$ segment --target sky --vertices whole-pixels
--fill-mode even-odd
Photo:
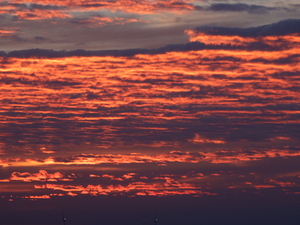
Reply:
[[[53,225],[57,224],[78,225],[247,225],[300,224],[300,53],[300,5],[298,0],[276,1],[209,0],[205,1],[177,0],[0,0],[0,225]]]

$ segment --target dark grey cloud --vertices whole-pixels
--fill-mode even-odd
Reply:
[[[285,46],[271,46],[265,43],[261,42],[249,43],[248,45],[244,46],[223,45],[205,44],[201,42],[195,41],[197,42],[189,42],[185,44],[170,44],[159,48],[149,49],[135,48],[137,49],[112,50],[100,50],[92,51],[80,49],[71,51],[64,51],[66,50],[58,51],[46,49],[38,49],[18,50],[5,53],[4,52],[0,53],[0,56],[5,57],[30,58],[28,57],[43,57],[56,58],[60,57],[81,56],[133,56],[137,54],[161,54],[169,52],[182,52],[199,50],[210,49],[217,49],[236,50],[240,49],[251,50],[262,50],[269,51],[276,50],[280,50]],[[39,42],[43,41],[43,38],[37,37],[34,39]]]
[[[34,9],[49,10],[59,10],[68,8],[64,6],[50,5],[43,5],[32,3],[34,4],[27,4],[27,7],[30,9]]]
[[[271,10],[276,10],[276,8],[263,6],[257,5],[251,5],[240,3],[233,4],[223,3],[216,3],[218,4],[213,4],[209,6],[206,10],[213,11],[223,11],[236,12],[240,12],[245,11],[249,13],[265,13]]]
[[[3,2],[0,2],[0,6],[11,6],[15,7],[15,8],[20,10],[21,9],[27,9],[31,10],[35,9],[44,10],[60,10],[68,8],[64,6],[50,5],[43,5],[34,3],[30,4],[18,3],[10,3],[6,1]]]
[[[6,56],[6,52],[3,51],[0,51],[0,57],[5,57]],[[1,60],[2,61],[2,60]],[[2,62],[1,62],[2,63]]]
[[[269,60],[261,58],[256,58],[249,61],[251,62],[261,62],[267,64],[290,64],[297,63],[299,62],[300,54],[294,54],[292,55],[291,55],[287,57],[283,57],[276,59],[273,60]]]
[[[33,49],[13,51],[6,53],[0,53],[2,56],[11,57],[27,58],[28,57],[56,57],[79,56],[132,56],[138,54],[158,54],[175,51],[180,51],[201,50],[207,48],[204,43],[196,42],[190,42],[185,44],[173,44],[167,45],[163,47],[154,49],[136,49],[114,50],[106,50],[92,51],[84,50],[80,49],[72,51],[59,51],[43,49]],[[35,40],[44,40],[40,37],[36,37]]]
[[[83,25],[87,25],[93,23],[92,21],[91,21],[87,18],[73,18],[75,19],[71,19],[69,22],[72,24]]]
[[[35,36],[34,39],[36,42],[42,42],[46,40],[47,39],[39,36]]]
[[[88,8],[99,8],[97,7],[101,8],[99,7],[105,7],[108,5],[106,4],[95,3],[93,4],[82,4],[81,7]]]
[[[258,39],[254,42],[244,43],[244,46],[238,46],[227,44],[228,45],[206,44],[197,41],[195,42],[189,42],[185,44],[170,44],[159,48],[149,49],[140,48],[132,49],[126,49],[120,50],[116,49],[110,50],[97,50],[93,51],[80,49],[71,51],[64,51],[66,50],[59,51],[44,49],[32,49],[13,51],[6,53],[0,51],[0,56],[5,57],[17,57],[21,58],[34,57],[57,57],[80,56],[133,56],[137,54],[160,54],[168,52],[175,52],[173,51],[181,52],[194,50],[213,49],[221,49],[236,50],[240,49],[249,50],[262,50],[267,51],[280,50],[289,48],[289,43],[283,40],[274,45],[270,45],[262,40]],[[256,27],[242,28],[238,28],[210,26],[205,26],[197,27],[193,30],[211,35],[223,35],[234,36],[249,37],[272,36],[279,36],[291,34],[300,33],[300,19],[289,19],[266,25]],[[33,39],[37,42],[42,42],[46,40],[44,37],[37,36]],[[15,35],[12,37],[7,37],[16,39],[19,41],[26,41]],[[83,22],[74,20],[73,23]]]
[[[229,27],[207,26],[203,26],[195,28],[196,31],[205,33],[211,35],[218,35],[235,36],[248,37],[271,36],[278,36],[291,34],[300,33],[300,19],[290,19],[286,20],[280,21],[279,22],[266,25],[259,26],[257,27],[241,28],[235,27],[233,28]]]

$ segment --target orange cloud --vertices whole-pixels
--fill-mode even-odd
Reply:
[[[164,154],[148,155],[139,153],[121,154],[107,154],[101,155],[87,154],[83,154],[66,158],[67,159],[61,158],[49,157],[45,159],[23,159],[13,160],[12,158],[8,164],[3,164],[3,166],[29,166],[52,165],[88,165],[111,164],[119,164],[142,163],[151,163],[164,164],[177,162],[182,163],[198,163],[203,161],[213,163],[235,163],[245,161],[252,161],[261,160],[265,158],[288,157],[295,157],[300,156],[300,152],[294,151],[275,149],[269,150],[253,150],[245,152],[243,150],[229,151],[201,152],[192,153],[192,152],[172,151]],[[123,176],[124,179],[132,178],[135,173],[130,173]],[[15,179],[22,176],[22,173],[15,172],[17,175]],[[24,176],[31,178],[31,174],[25,173]],[[111,178],[115,179],[116,178],[103,175],[105,177]],[[42,175],[47,176],[51,179],[51,175]],[[43,174],[42,172],[37,174]]]
[[[267,44],[271,46],[282,46],[284,45],[289,48],[294,48],[299,47],[300,41],[300,36],[296,35],[275,36],[271,36],[249,37],[243,37],[235,35],[230,36],[222,35],[211,35],[193,30],[185,30],[185,34],[186,34],[190,37],[189,41],[193,42],[197,41],[202,42],[206,44],[219,45],[227,45],[229,44],[235,46],[245,46],[250,43],[254,43],[258,41]]]
[[[274,188],[277,186],[269,185],[254,185],[254,188],[258,189],[269,188]]]
[[[248,124],[250,118],[252,123],[274,123],[294,124],[299,122],[296,116],[297,110],[286,110],[275,108],[252,110],[256,107],[263,108],[267,106],[262,99],[270,99],[270,104],[297,104],[300,100],[298,95],[292,90],[297,83],[296,77],[290,76],[275,76],[282,73],[288,74],[297,72],[298,66],[293,56],[297,48],[292,48],[279,51],[220,50],[216,49],[184,52],[170,52],[165,54],[149,55],[137,55],[133,57],[71,57],[51,59],[47,58],[41,59],[30,58],[26,59],[11,58],[10,64],[5,66],[2,71],[5,75],[3,79],[1,101],[6,104],[1,104],[1,108],[7,115],[1,115],[3,125],[8,127],[11,122],[20,126],[31,120],[37,120],[41,119],[51,125],[30,129],[34,133],[43,133],[48,134],[42,137],[44,142],[48,142],[53,138],[63,138],[70,140],[66,133],[58,135],[60,122],[54,122],[54,120],[86,125],[84,131],[74,125],[69,127],[71,133],[77,134],[83,138],[87,138],[94,135],[97,130],[103,130],[102,137],[93,139],[102,141],[96,144],[104,148],[109,148],[115,145],[128,146],[124,141],[131,138],[117,139],[121,131],[127,128],[126,120],[133,120],[137,118],[144,122],[150,121],[155,125],[151,127],[139,125],[125,134],[135,138],[134,142],[129,144],[134,146],[163,147],[181,145],[180,141],[170,141],[170,139],[145,141],[146,137],[152,132],[163,135],[174,131],[168,127],[171,121],[193,123],[204,117],[225,117],[233,121],[240,121],[232,125]],[[13,109],[12,105],[5,103],[9,100],[17,102],[21,102],[33,108],[41,104],[45,105],[45,109],[38,109],[33,112],[24,112],[22,108],[15,112],[23,115],[18,117],[9,113]],[[204,144],[209,143],[223,144],[227,142],[223,137],[217,138],[207,138],[205,134],[196,133],[194,138],[189,137],[185,140],[195,144],[200,143]],[[274,65],[275,61],[280,61],[282,57],[288,60],[293,59],[291,63]],[[213,106],[200,110],[185,110],[189,107],[201,107],[206,105]],[[112,121],[119,121],[118,126],[107,126]],[[95,125],[95,121],[106,121],[106,125]],[[5,140],[12,134],[8,133],[0,134]],[[125,106],[131,107],[130,112],[120,110]],[[141,132],[129,134],[138,128]],[[98,107],[108,109],[95,111]],[[232,69],[232,60],[237,61]],[[159,106],[164,103],[164,110]],[[183,132],[178,128],[177,133]],[[93,89],[96,85],[100,89]],[[101,73],[103,76],[94,76]],[[85,124],[94,124],[89,127]],[[221,62],[223,67],[218,66]]]
[[[182,182],[177,181],[169,177],[163,177],[159,180],[164,180],[164,182],[149,183],[141,182],[132,182],[127,185],[109,185],[105,186],[101,185],[85,185],[87,186],[79,185],[63,185],[55,184],[33,185],[37,189],[48,189],[56,191],[62,191],[70,194],[71,192],[73,196],[80,194],[88,194],[93,196],[102,195],[117,194],[128,193],[132,196],[143,195],[157,196],[170,195],[185,195],[189,194],[196,195],[209,195],[213,193],[200,191],[201,187],[197,187],[193,184]],[[104,177],[111,177],[113,176],[106,175]]]
[[[102,176],[99,175],[91,174],[88,176],[93,177],[97,177],[95,178],[100,177]]]
[[[119,177],[120,178],[117,178],[113,175],[103,174],[102,177],[112,179],[110,180],[124,181],[124,179]]]
[[[104,17],[97,17],[83,18],[79,18],[71,20],[71,23],[76,25],[79,26],[98,27],[104,26],[110,24],[114,24],[123,25],[129,23],[143,22],[144,23],[149,23],[151,22],[140,19],[130,19],[118,17],[106,17],[102,16]]]
[[[197,41],[202,42],[206,44],[214,44],[218,45],[222,44],[227,45],[225,44],[230,44],[238,46],[245,46],[245,43],[250,43],[255,41],[257,39],[253,38],[246,38],[238,36],[209,35],[204,33],[193,30],[185,30],[185,34],[186,34],[190,37],[188,41],[193,42]]]
[[[134,176],[138,174],[134,173],[126,173],[128,174],[124,174],[122,177],[125,179],[130,179],[134,178]]]
[[[211,174],[211,176],[217,176],[217,177],[222,175],[218,173],[213,173],[215,174]]]
[[[151,191],[144,191],[138,192],[134,195],[132,195],[132,197],[139,196],[156,196],[161,197],[165,196],[182,195],[194,195],[195,197],[199,197],[203,195],[217,195],[217,193],[203,192],[204,191],[194,190],[188,190],[170,191],[153,191],[149,190]]]
[[[195,134],[195,138],[188,141],[190,141],[194,143],[212,143],[219,144],[223,144],[226,142],[222,140],[213,140],[201,137],[199,134]]]
[[[25,182],[40,181],[44,182],[49,181],[57,181],[59,180],[70,181],[73,179],[65,179],[63,174],[59,173],[61,172],[56,172],[52,174],[50,174],[46,171],[45,170],[41,170],[37,173],[33,173],[23,172],[24,173],[18,172],[14,172],[12,173],[10,178],[8,179],[11,181],[23,181]]]
[[[2,159],[0,159],[0,169],[1,167],[5,167],[9,166],[8,160]]]
[[[0,181],[1,182],[10,182],[10,179],[3,179],[1,180]]]
[[[264,37],[261,41],[275,47],[277,41],[280,47],[285,42],[287,47],[271,51],[242,49],[243,47],[256,41],[252,38],[217,36],[212,37],[196,35],[191,41],[199,40],[215,46],[224,44],[240,48],[211,49],[150,55],[142,54],[129,57],[119,57],[105,56],[101,57],[21,58],[4,58],[1,67],[0,111],[1,131],[1,152],[0,167],[34,167],[78,165],[153,163],[166,166],[172,163],[195,163],[208,162],[214,164],[236,163],[263,160],[269,158],[279,158],[300,157],[299,151],[291,150],[296,139],[293,133],[283,134],[280,129],[285,126],[299,124],[298,109],[300,98],[297,92],[299,84],[298,36]],[[131,196],[142,195],[151,195],[156,196],[189,194],[194,195],[213,194],[201,190],[202,182],[220,183],[228,178],[220,172],[211,172],[206,176],[200,172],[190,177],[184,174],[178,179],[166,174],[153,178],[130,173],[119,176],[107,174],[100,175],[89,174],[94,183],[103,180],[114,184],[120,181],[121,185],[88,185],[84,184],[64,185],[59,181],[73,181],[74,177],[65,176],[61,173],[49,173],[41,169],[38,173],[14,172],[9,179],[0,180],[2,186],[19,182],[9,181],[43,182],[43,185],[35,185],[36,190],[42,191],[46,190],[58,195],[111,195],[125,193]],[[251,149],[229,150],[236,137],[246,143],[261,130],[252,130],[239,134],[241,127],[257,125],[275,126],[275,132],[261,139],[269,141],[272,136],[287,146],[267,148],[259,147]],[[240,175],[241,184],[230,183],[225,187],[232,188],[285,188],[298,186],[295,182],[277,181],[272,179],[261,184]],[[90,155],[86,149],[70,150],[69,143],[85,143],[93,148]],[[171,151],[161,150],[151,154],[135,152],[140,148],[152,148],[175,149]],[[63,149],[63,155],[50,144],[57,143],[66,143],[67,148]],[[114,149],[132,148],[132,153],[124,154],[114,153]],[[103,18],[99,23],[117,23],[118,19]],[[8,154],[8,147],[21,154],[16,158]],[[179,151],[191,148],[206,147],[197,151]],[[208,149],[213,144],[219,144],[217,150]],[[5,186],[5,191],[10,192],[10,186]],[[92,154],[101,148],[101,154]],[[216,127],[218,135],[214,136]],[[41,196],[36,193],[30,196]],[[46,156],[40,153],[52,154]],[[6,35],[13,35],[12,31]]]
[[[109,10],[112,12],[120,11],[122,12],[140,14],[148,14],[165,12],[169,12],[181,14],[196,9],[196,6],[191,3],[191,1],[178,0],[158,1],[160,0],[152,1],[145,0],[137,2],[132,0],[105,1],[100,2],[95,0],[89,1],[71,1],[73,2],[57,0],[53,1],[45,0],[30,0],[25,2],[24,0],[14,0],[9,3],[5,7],[4,11],[9,12],[16,9],[13,4],[21,3],[32,4],[37,4],[45,7],[44,8],[45,14],[49,14],[49,9],[47,9],[47,5],[50,8],[54,8],[57,14],[53,17],[57,17],[64,18],[64,16],[69,15],[68,12],[76,12],[93,11],[97,11],[103,9]],[[31,11],[34,9],[30,9]]]
[[[23,193],[19,197],[29,199],[50,198],[53,196],[71,196],[88,195],[92,196],[107,195],[126,195],[131,197],[140,196],[157,196],[159,197],[173,195],[191,195],[195,197],[199,197],[203,195],[217,195],[216,190],[225,189],[234,189],[237,191],[246,191],[245,188],[249,191],[257,189],[274,188],[285,188],[282,189],[285,193],[292,194],[292,190],[287,190],[290,188],[300,186],[293,182],[282,182],[272,179],[266,180],[256,177],[254,181],[243,181],[248,178],[252,180],[254,177],[243,176],[239,176],[231,171],[216,173],[206,175],[192,171],[190,171],[185,175],[171,174],[161,174],[155,177],[144,179],[144,177],[134,173],[126,173],[120,177],[127,177],[130,179],[119,179],[114,175],[107,174],[97,175],[91,174],[87,176],[95,181],[95,176],[101,183],[106,178],[114,180],[114,184],[85,184],[89,182],[84,180],[84,184],[78,180],[74,180],[73,184],[68,184],[68,185],[56,182],[54,184],[51,179],[45,181],[45,179],[35,179],[35,181],[44,182],[41,184],[35,184],[31,186],[28,182],[25,186],[19,186],[20,183],[14,182],[7,184],[1,184],[1,190],[5,193],[12,193],[13,190],[18,193]],[[45,191],[49,194],[43,195],[36,194],[35,189],[40,193]],[[239,179],[237,180],[233,179],[233,175]],[[11,194],[11,198],[18,197]],[[29,196],[24,192],[30,192]],[[115,184],[118,180],[120,184]],[[53,183],[48,183],[49,181]]]
[[[42,195],[38,196],[25,196],[21,198],[25,198],[26,200],[26,198],[31,199],[49,199],[52,197],[49,195]]]
[[[73,16],[65,12],[58,11],[54,10],[46,10],[35,9],[31,10],[27,10],[17,11],[13,14],[16,16],[17,16],[19,20],[41,20],[57,18],[61,19],[72,18]]]
[[[0,29],[0,38],[1,36],[4,37],[9,37],[13,36],[16,31],[12,30],[6,30]]]
[[[292,138],[288,137],[283,137],[279,136],[279,137],[270,138],[270,140],[273,140],[271,141],[276,140],[289,140]]]
[[[282,182],[271,179],[271,180],[268,181],[271,183],[276,184],[282,187],[287,187],[296,186],[296,184],[292,182]]]
[[[206,153],[206,157],[205,159],[206,161],[210,161],[212,163],[232,163],[240,161],[245,161],[260,160],[264,158],[286,157],[289,156],[293,157],[294,156],[299,156],[300,154],[299,152],[295,152],[286,150],[277,150],[273,149],[275,150],[261,151],[253,151],[250,153],[243,153],[242,151],[238,151],[230,152],[233,153],[232,156],[229,152],[223,151],[218,152],[216,153]],[[222,156],[222,152],[226,154]],[[229,153],[228,155],[226,156],[227,153]],[[220,153],[221,153],[221,154],[217,154]]]

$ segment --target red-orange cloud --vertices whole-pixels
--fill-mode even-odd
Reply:
[[[275,149],[270,150],[261,150],[259,151],[255,150],[243,152],[243,150],[233,151],[198,152],[196,153],[190,152],[172,151],[168,153],[155,155],[148,155],[139,153],[121,154],[106,154],[102,155],[84,154],[66,158],[67,159],[61,158],[49,157],[43,160],[29,159],[31,158],[25,159],[13,160],[11,159],[9,164],[3,164],[3,166],[21,166],[56,165],[89,165],[108,164],[106,163],[115,164],[142,163],[156,163],[161,164],[178,162],[181,163],[198,163],[204,161],[212,163],[234,163],[242,161],[252,161],[261,160],[265,158],[288,157],[295,157],[300,156],[300,152],[294,151]],[[127,179],[132,177],[133,174],[126,174],[123,178]],[[30,176],[30,174],[25,174],[25,176]]]
[[[10,175],[12,176],[6,181],[22,181],[26,182],[39,181],[43,182],[50,181],[72,181],[72,179],[66,178],[64,178],[64,176],[62,173],[58,172],[56,172],[52,174],[44,170],[40,170],[38,173],[20,172],[14,172]]]
[[[178,1],[174,0],[162,1],[151,1],[145,0],[137,2],[132,0],[105,1],[100,2],[95,0],[91,1],[80,1],[76,0],[71,2],[58,0],[53,1],[33,0],[26,1],[22,0],[14,0],[5,6],[4,12],[10,12],[20,10],[13,4],[37,4],[45,7],[41,7],[47,16],[36,17],[36,19],[44,19],[50,16],[52,17],[63,18],[69,17],[72,12],[87,11],[97,11],[103,9],[109,10],[113,12],[119,11],[128,13],[143,14],[148,14],[164,12],[168,12],[177,13],[181,14],[198,8],[189,1],[180,0]],[[26,11],[23,6],[21,11]],[[55,8],[55,13],[51,9]],[[30,9],[30,11],[34,11],[36,9]],[[34,15],[34,12],[31,14]]]
[[[57,191],[61,191],[69,193],[73,193],[74,197],[78,194],[88,194],[94,196],[101,195],[116,194],[129,193],[133,196],[138,195],[164,196],[167,195],[183,195],[189,194],[196,195],[209,195],[213,193],[200,191],[199,188],[192,184],[188,183],[181,183],[169,177],[164,177],[161,179],[166,181],[148,184],[144,182],[133,182],[127,185],[109,185],[105,186],[101,185],[89,185],[85,186],[81,185],[61,185],[55,184],[35,185],[34,187],[37,189],[48,189]]]
[[[9,37],[13,36],[16,31],[12,30],[6,30],[0,29],[0,36],[5,37]]]
[[[210,45],[221,45],[242,46],[246,46],[250,44],[250,43],[254,43],[258,42],[262,43],[275,47],[290,48],[288,49],[294,48],[298,48],[300,44],[300,37],[298,34],[282,35],[267,36],[247,37],[243,37],[236,35],[218,35],[208,34],[204,32],[193,30],[186,30],[185,33],[189,36],[189,40],[192,42],[198,41]]]

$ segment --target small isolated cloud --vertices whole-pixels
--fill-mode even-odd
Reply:
[[[209,143],[220,144],[224,144],[225,142],[226,141],[215,139],[211,139],[205,138],[199,135],[200,134],[195,134],[195,137],[194,138],[189,140],[191,142],[196,144],[201,143]]]
[[[34,39],[36,42],[42,42],[46,40],[46,38],[38,36],[35,36]]]
[[[274,188],[277,186],[271,185],[267,185],[261,184],[263,185],[254,185],[254,188],[259,189],[270,188]]]
[[[10,30],[0,29],[0,37],[10,37],[14,36],[14,35],[16,31],[14,30]]]
[[[141,19],[129,18],[116,17],[96,16],[92,16],[94,17],[78,18],[74,18],[69,21],[71,24],[75,24],[77,26],[97,27],[101,27],[110,24],[119,25],[123,25],[127,23],[131,23],[140,22],[147,23],[149,22]]]

